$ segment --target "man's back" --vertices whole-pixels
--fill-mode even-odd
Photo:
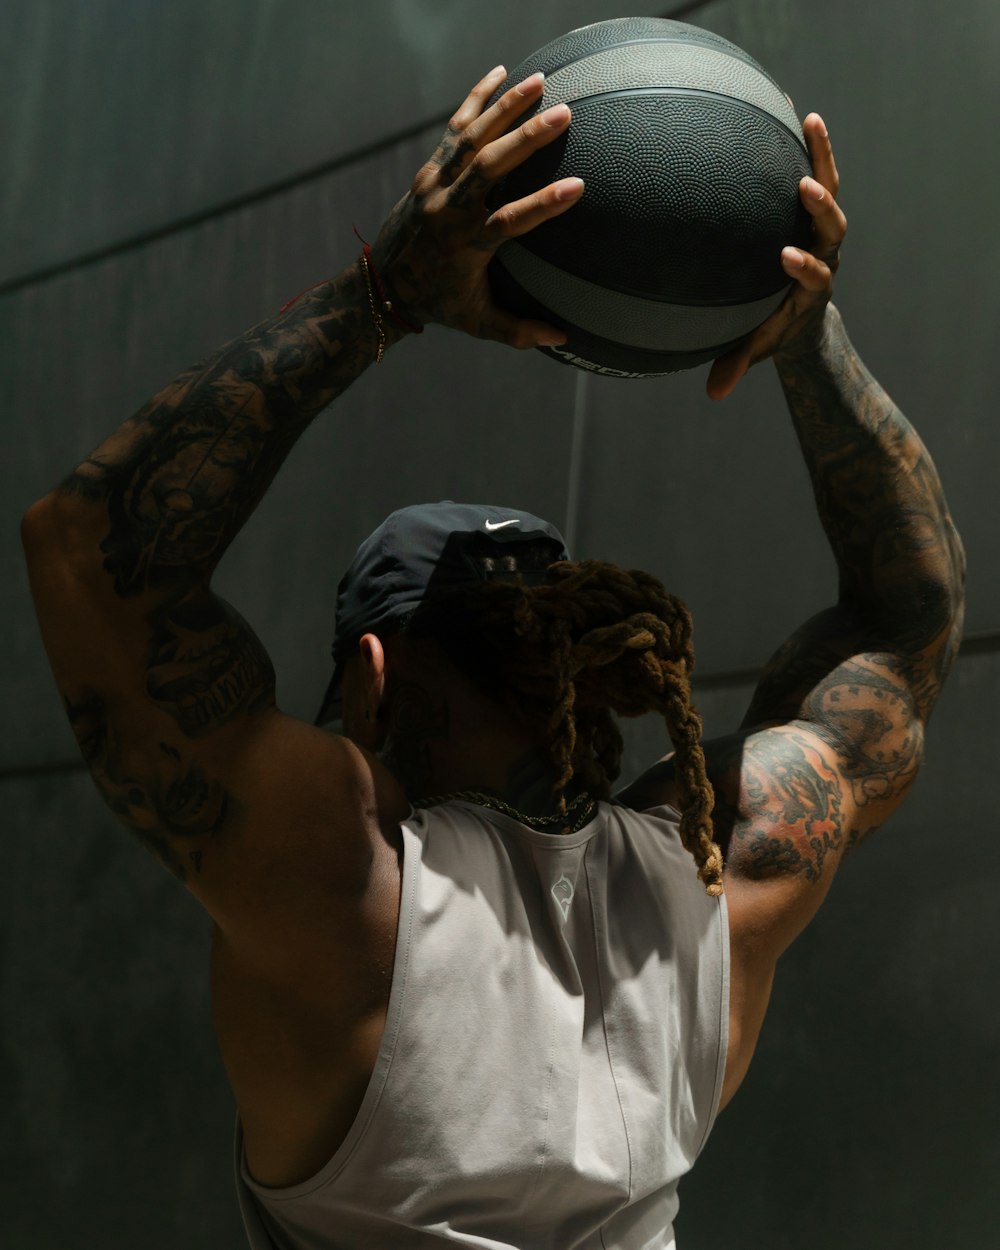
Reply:
[[[402,823],[404,850],[398,937],[384,1035],[358,1117],[332,1159],[303,1183],[278,1191],[259,1186],[241,1159],[241,1197],[252,1245],[269,1250],[270,1242],[253,1231],[262,1223],[279,1246],[307,1245],[325,1235],[333,1244],[426,1247],[454,1241],[493,1247],[663,1246],[676,1210],[676,1182],[692,1165],[709,1131],[720,1098],[725,1065],[728,1003],[728,946],[724,899],[708,897],[677,834],[678,814],[667,808],[645,815],[608,803],[576,834],[545,833],[475,804],[460,802],[431,808]]]

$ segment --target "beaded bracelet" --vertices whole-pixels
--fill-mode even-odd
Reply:
[[[380,364],[383,360],[385,348],[385,333],[384,324],[381,313],[376,305],[373,287],[373,270],[370,264],[367,247],[362,252],[360,258],[361,265],[364,272],[372,318],[377,337],[377,346],[375,363]]]

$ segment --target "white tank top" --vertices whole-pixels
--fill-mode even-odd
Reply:
[[[726,1058],[729,956],[725,901],[708,897],[677,834],[677,813],[668,807],[642,814],[605,802],[589,825],[573,835],[545,834],[473,803],[453,802],[415,814],[402,825],[404,852],[401,906],[387,1021],[375,1068],[355,1122],[331,1161],[307,1182],[279,1190],[256,1184],[248,1170],[237,1123],[237,1187],[252,1250],[445,1250],[452,1245],[507,1250],[664,1250],[672,1245],[678,1183],[703,1147],[718,1107]]]

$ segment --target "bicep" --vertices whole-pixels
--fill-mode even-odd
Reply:
[[[67,535],[57,516],[43,510],[25,528],[33,595],[48,656],[69,721],[98,790],[116,816],[178,877],[186,881],[200,870],[208,842],[221,836],[233,814],[232,774],[242,747],[260,715],[274,707],[274,673],[266,652],[248,625],[207,587],[195,586],[177,594],[122,597],[98,560],[78,553],[99,550],[100,517],[93,516],[94,535]]]
[[[717,832],[725,847],[727,888],[739,922],[745,912],[748,932],[760,935],[779,955],[816,913],[843,855],[884,821],[904,797],[916,778],[923,754],[923,719],[906,669],[892,653],[859,652],[830,665],[801,698],[797,716],[784,723],[749,727],[705,747],[716,796]]]

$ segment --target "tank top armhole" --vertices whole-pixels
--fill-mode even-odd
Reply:
[[[400,826],[404,845],[404,853],[399,914],[391,989],[384,1032],[370,1080],[357,1115],[341,1144],[328,1162],[311,1177],[295,1186],[275,1188],[259,1185],[249,1172],[243,1147],[242,1125],[237,1114],[236,1129],[236,1167],[243,1207],[244,1189],[270,1204],[298,1198],[313,1192],[328,1184],[347,1167],[353,1154],[361,1144],[375,1118],[390,1072],[403,1019],[407,978],[413,937],[418,879],[422,856],[422,845],[418,835],[405,820]],[[263,1245],[263,1250],[270,1250],[270,1240]]]
[[[715,1081],[710,1114],[696,1152],[701,1153],[713,1128],[718,1115],[724,1083],[728,1053],[730,993],[730,955],[727,901],[724,893],[713,900],[718,906],[718,922],[715,928],[719,945],[718,955],[719,981],[718,1010],[719,1014],[717,1032],[719,1039]]]

